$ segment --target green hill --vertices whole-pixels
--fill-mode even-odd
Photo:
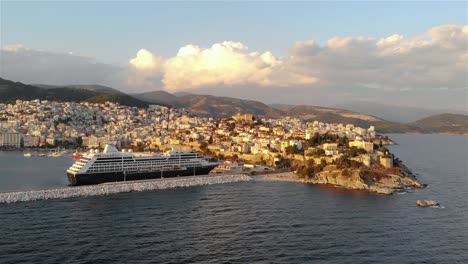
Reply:
[[[338,114],[332,113],[322,113],[307,121],[315,121],[333,123],[352,124],[359,127],[367,128],[371,126],[375,126],[378,133],[405,133],[412,132],[416,133],[423,132],[420,128],[408,124],[404,124],[382,120],[375,121],[371,121],[367,120],[343,116]]]
[[[37,87],[24,84],[19,82],[15,82],[3,79],[0,78],[0,102],[9,103],[13,102],[18,99],[25,100],[33,100],[39,98],[44,98],[46,94],[43,90]]]
[[[421,119],[410,124],[411,125],[418,127],[425,132],[434,133],[451,133],[468,134],[468,116],[459,114],[444,113],[444,114],[435,115],[425,118]]]
[[[106,93],[104,94],[99,94],[92,97],[86,100],[87,102],[94,103],[102,103],[107,101],[121,104],[122,105],[140,107],[145,108],[143,107],[148,107],[150,103],[143,101],[122,93],[114,93],[112,94]]]
[[[101,93],[120,94],[124,94],[124,93],[116,89],[110,87],[99,85],[68,85],[63,88],[70,88],[81,89],[98,92]]]
[[[149,103],[120,92],[111,93],[108,89],[104,92],[97,91],[86,88],[78,88],[79,86],[75,88],[69,87],[43,89],[38,87],[17,82],[7,80],[0,78],[0,103],[12,103],[17,100],[32,100],[37,99],[44,100],[59,101],[82,102],[103,103],[107,101],[121,103],[119,104],[140,107],[147,107]]]
[[[170,93],[164,91],[158,90],[160,91],[155,91],[142,93],[138,94],[131,94],[132,96],[141,100],[149,102],[155,104],[166,106],[172,106],[176,104],[178,98],[174,95]]]
[[[252,113],[257,116],[262,117],[269,117],[276,118],[284,115],[283,111],[270,107],[263,103],[251,100],[244,100],[235,98],[206,95],[184,95],[186,96],[177,97],[177,100],[174,104],[175,107],[184,108],[193,114],[197,114],[202,116],[218,118],[223,117],[230,117],[240,112],[243,113]]]

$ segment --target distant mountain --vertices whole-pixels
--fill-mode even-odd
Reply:
[[[315,120],[322,122],[340,123],[347,124],[353,124],[360,127],[368,127],[372,125],[376,127],[378,133],[439,133],[462,134],[468,134],[468,116],[457,114],[449,114],[449,113],[430,116],[411,123],[403,123],[393,122],[381,119],[373,120],[366,120],[361,118],[347,117],[345,115],[328,112],[315,115],[310,121]]]
[[[7,80],[0,78],[0,102],[8,103],[17,100],[15,99],[29,100],[33,100],[39,98],[44,98],[46,94],[43,89],[37,87],[24,84],[19,82],[15,82]]]
[[[383,121],[382,119],[366,114],[341,109],[313,106],[303,105],[299,105],[285,110],[288,114],[288,115],[306,120],[311,119],[316,119],[320,115],[326,113],[335,114],[347,118],[351,118],[368,121]]]
[[[64,87],[62,86],[51,85],[43,84],[30,84],[30,86],[39,87],[37,88],[46,89],[51,89]]]
[[[137,107],[148,107],[149,103],[138,99],[123,93],[100,93],[97,95],[87,99],[86,101],[92,103],[103,103],[107,101],[121,104],[122,105],[132,106]]]
[[[268,104],[268,106],[278,109],[283,110],[288,110],[296,106],[297,105],[281,104]]]
[[[104,93],[113,93],[124,94],[124,93],[116,89],[110,87],[99,85],[68,85],[64,87],[67,88],[83,89],[97,92]]]
[[[436,115],[421,119],[417,121],[410,124],[411,125],[420,128],[423,132],[442,133],[451,133],[468,134],[468,115],[455,114],[445,113],[443,114]]]
[[[257,101],[207,95],[190,95],[176,96],[164,91],[158,91],[129,95],[109,87],[96,85],[76,85],[63,87],[40,85],[42,88],[0,78],[0,102],[7,103],[13,102],[18,99],[25,100],[41,99],[46,100],[102,103],[106,101],[117,102],[124,105],[141,107],[145,107],[151,104],[156,104],[180,108],[184,108],[191,113],[199,116],[219,118],[230,117],[238,112],[245,113],[252,113],[261,118],[279,118],[288,116],[310,121],[350,124],[362,127],[367,127],[374,125],[379,133],[404,133],[408,132],[421,133],[457,133],[468,134],[468,116],[457,114],[440,114],[424,118],[411,123],[405,122],[393,122],[368,114],[336,108],[301,105],[296,106],[288,105],[277,105],[273,107]]]
[[[177,102],[178,98],[178,97],[170,93],[164,91],[158,90],[160,91],[155,91],[142,93],[138,94],[132,94],[134,97],[144,101],[150,102],[154,104],[165,105],[173,105]]]
[[[43,89],[47,89],[66,88],[71,88],[88,90],[97,92],[108,93],[124,93],[116,89],[110,87],[99,85],[71,85],[59,86],[53,85],[37,84],[33,84],[33,86],[38,87]]]
[[[188,92],[182,91],[180,92],[176,92],[172,93],[174,96],[179,97],[190,95],[194,95],[193,94]]]
[[[394,122],[372,115],[366,113],[335,108],[301,105],[289,105],[281,104],[267,105],[257,101],[207,95],[186,95],[178,97],[163,91],[156,91],[135,95],[137,98],[154,103],[164,103],[179,108],[184,108],[194,114],[201,116],[219,118],[232,116],[239,112],[249,112],[261,118],[276,118],[288,116],[302,119],[308,121],[314,121],[350,124],[362,127],[368,127],[372,125],[376,127],[379,133],[429,133],[435,131],[461,133],[452,127],[448,130],[447,126],[441,127],[427,127],[427,124],[424,120],[412,123]],[[467,128],[468,124],[463,127]]]
[[[412,126],[411,125],[388,121],[380,119],[376,120],[368,120],[350,117],[343,116],[338,114],[329,112],[325,112],[317,115],[309,121],[316,120],[320,122],[337,123],[348,124],[352,124],[356,126],[361,127],[367,128],[371,126],[375,126],[378,133],[418,133],[422,132],[420,128]]]
[[[116,102],[124,105],[141,107],[145,107],[149,105],[149,103],[130,96],[121,92],[115,92],[111,93],[112,88],[104,87],[95,87],[97,91],[93,90],[88,86],[85,88],[78,88],[81,86],[67,87],[56,87],[48,86],[48,88],[42,88],[17,82],[7,80],[0,78],[0,102],[5,103],[11,103],[18,99],[23,100],[32,100],[37,99],[59,101],[85,102],[102,103],[107,101]]]
[[[365,101],[350,101],[338,104],[332,106],[335,107],[364,113],[368,113],[381,118],[387,120],[395,122],[408,123],[427,117],[434,115],[450,112],[460,114],[466,114],[466,112],[454,111],[450,110],[422,108],[409,106],[398,106],[386,104],[377,103]]]
[[[277,108],[257,101],[207,95],[186,95],[177,97],[172,94],[162,91],[156,91],[140,94],[133,95],[139,99],[154,103],[161,103],[171,105],[178,108],[186,108],[189,112],[203,116],[222,117],[229,117],[234,115],[239,112],[250,112],[260,117],[267,117],[274,118],[284,116],[289,116],[307,120],[312,119],[318,115],[324,113],[334,113],[341,116],[372,121],[382,121],[382,119],[365,114],[341,109],[301,105],[297,106],[291,105],[274,105],[279,107]]]
[[[227,97],[220,97],[208,95],[188,95],[184,96],[178,97],[176,102],[174,102],[174,106],[180,108],[185,108],[190,112],[202,116],[209,116],[218,118],[223,117],[230,117],[239,112],[244,113],[248,112],[260,117],[279,117],[284,115],[284,112],[278,109],[272,108],[263,103],[257,101],[240,99]]]

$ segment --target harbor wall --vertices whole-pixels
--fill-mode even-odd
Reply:
[[[205,185],[250,181],[251,177],[241,174],[229,174],[227,175],[212,175],[170,178],[150,180],[145,180],[126,182],[105,183],[105,184],[81,186],[53,188],[48,189],[10,192],[0,193],[0,203],[6,203],[23,202],[40,200],[59,199],[108,195],[117,193],[136,192],[155,190],[186,187]]]

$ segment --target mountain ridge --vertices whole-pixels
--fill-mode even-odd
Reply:
[[[102,103],[106,101],[117,102],[124,105],[143,107],[153,104],[186,109],[192,114],[205,117],[224,118],[234,115],[239,112],[249,112],[261,118],[279,118],[288,116],[308,121],[316,120],[322,122],[353,124],[360,127],[376,126],[379,133],[447,133],[468,134],[468,116],[460,114],[441,114],[421,119],[411,123],[402,123],[389,121],[376,116],[364,113],[337,108],[305,105],[295,105],[277,104],[278,108],[263,103],[259,101],[209,95],[188,94],[176,95],[163,91],[157,91],[135,94],[127,94],[110,87],[98,85],[70,85],[65,87],[46,85],[37,85],[45,88],[11,81],[0,78],[0,102],[12,102],[17,99],[26,100],[32,100],[36,99],[62,101],[89,102]]]
[[[11,103],[17,100],[31,100],[38,99],[43,100],[60,101],[83,102],[103,103],[107,101],[116,102],[124,105],[140,107],[147,107],[149,103],[130,96],[122,92],[102,92],[91,90],[87,88],[73,87],[50,86],[46,88],[39,88],[39,87],[11,81],[0,78],[0,102],[7,103]]]

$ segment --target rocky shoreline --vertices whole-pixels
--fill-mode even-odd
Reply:
[[[349,175],[343,175],[343,171],[339,170],[334,170],[332,171],[325,171],[317,174],[305,182],[316,184],[330,184],[348,189],[363,190],[380,194],[392,194],[410,188],[422,188],[426,186],[413,177],[404,175],[400,175],[379,173],[370,176],[367,171],[359,170],[352,170]]]
[[[344,175],[342,170],[333,170],[329,171],[324,171],[315,175],[314,177],[306,178],[302,178],[292,172],[255,176],[254,178],[257,179],[270,181],[295,182],[299,182],[313,184],[321,184],[332,185],[347,189],[362,190],[375,193],[388,195],[408,189],[419,188],[423,188],[426,186],[418,181],[415,177],[410,174],[402,173],[402,175],[388,174],[379,173],[378,177],[371,177],[374,175],[366,175],[367,172],[360,170],[356,170],[350,171],[349,175]]]

